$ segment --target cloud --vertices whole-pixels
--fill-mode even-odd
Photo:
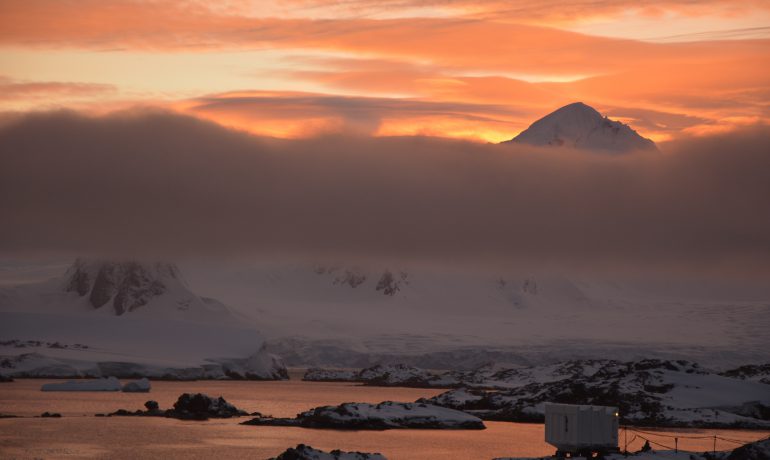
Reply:
[[[74,53],[64,80],[90,80],[117,59],[126,64],[126,76],[148,65],[147,55],[185,57],[168,65],[155,65],[131,79],[123,80],[114,100],[156,99],[159,104],[182,98],[240,90],[331,93],[370,99],[372,107],[349,118],[352,109],[334,109],[330,116],[326,99],[306,104],[308,115],[304,121],[288,109],[297,101],[294,95],[274,105],[272,112],[281,113],[282,127],[267,120],[267,112],[236,111],[234,102],[199,109],[196,113],[229,126],[248,127],[258,133],[295,137],[304,133],[333,132],[356,122],[360,131],[390,134],[434,133],[499,140],[523,130],[530,122],[569,102],[583,101],[602,111],[610,109],[625,117],[643,112],[661,114],[660,119],[643,119],[638,127],[643,135],[659,140],[676,137],[678,130],[702,133],[728,130],[745,124],[739,120],[770,121],[767,99],[770,79],[770,38],[661,44],[597,36],[561,29],[562,21],[597,16],[616,24],[627,24],[623,14],[670,19],[669,12],[687,16],[761,17],[769,11],[762,2],[708,2],[668,1],[646,2],[640,11],[633,2],[580,1],[508,2],[351,2],[298,1],[283,9],[234,1],[215,7],[188,1],[154,2],[84,0],[77,3],[42,0],[0,3],[0,44],[23,54],[0,54],[19,79],[47,67],[56,81],[58,68],[49,59],[58,50],[114,50],[110,53]],[[381,108],[383,97],[404,99],[400,107],[408,107],[411,100],[467,106],[513,106],[520,113],[503,117],[489,111],[473,111],[462,114],[473,122],[459,121],[459,113],[430,115]],[[392,13],[368,15],[369,11],[417,11],[438,5],[454,12],[444,17],[394,17]],[[1,109],[41,108],[41,98],[0,101]],[[244,55],[222,63],[212,57],[221,50]],[[81,95],[96,105],[108,102],[103,94]],[[205,81],[179,77],[206,68]],[[303,6],[314,12],[333,11],[332,15],[299,14]],[[253,129],[255,119],[270,129]],[[256,49],[271,56],[250,56]],[[65,99],[63,105],[83,109]],[[233,75],[254,77],[252,82]]]
[[[671,142],[665,153],[612,157],[562,150],[554,151],[416,137],[379,138],[340,136],[295,140],[257,138],[196,119],[158,112],[132,112],[97,118],[61,112],[26,116],[0,128],[0,213],[5,219],[0,231],[0,251],[6,255],[53,252],[73,254],[133,254],[175,257],[191,255],[363,258],[394,258],[446,263],[573,267],[602,270],[671,270],[751,273],[764,276],[770,272],[770,220],[766,201],[770,193],[769,130],[758,128],[728,135]]]
[[[26,81],[20,81],[0,76],[0,103],[4,110],[23,110],[32,105],[40,107],[58,107],[75,104],[107,95],[117,95],[117,89],[114,85],[76,82]]]
[[[389,130],[406,129],[420,130],[430,123],[452,122],[461,125],[489,128],[495,126],[507,133],[509,139],[517,128],[509,122],[520,113],[517,109],[493,104],[482,104],[447,102],[402,98],[385,98],[325,95],[308,93],[245,91],[207,96],[178,104],[180,110],[229,126],[263,135],[274,135],[278,137],[305,137],[317,134],[342,133],[365,135],[383,134]],[[440,135],[451,136],[451,131],[437,130]]]

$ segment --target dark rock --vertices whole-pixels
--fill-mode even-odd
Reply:
[[[61,416],[61,414],[57,413],[52,413],[45,411],[40,417],[47,418],[60,418]]]
[[[766,439],[744,445],[735,449],[728,455],[727,460],[770,460],[770,439]]]
[[[72,274],[71,274],[69,282],[65,288],[65,291],[69,292],[76,291],[80,297],[85,296],[90,290],[90,277],[85,267],[85,263],[82,259],[78,258],[75,262],[70,270]]]
[[[408,284],[408,274],[404,272],[400,272],[398,279],[388,270],[386,270],[381,277],[376,286],[376,291],[382,291],[384,295],[393,296],[400,290],[402,284]]]
[[[248,415],[248,413],[237,408],[220,396],[219,398],[213,398],[201,393],[192,394],[184,393],[178,399],[174,406],[174,411],[180,414],[188,414],[196,418],[200,417],[223,418],[227,418],[235,416]]]
[[[294,448],[289,448],[277,457],[273,458],[269,460],[317,460],[321,459],[348,460],[388,460],[384,456],[378,453],[349,452],[345,452],[338,450],[333,450],[328,453],[303,444],[299,444]]]
[[[152,400],[148,400],[150,401],[145,402],[144,407],[149,411],[154,411],[159,409],[159,405],[156,401]]]
[[[152,400],[147,401],[145,404],[146,411],[137,410],[132,412],[124,409],[120,409],[107,415],[111,416],[149,416],[175,418],[185,420],[206,420],[210,418],[228,418],[249,415],[248,413],[237,408],[221,397],[217,398],[212,398],[201,393],[193,394],[184,393],[180,396],[175,404],[173,409],[161,410],[157,402]]]
[[[720,375],[733,378],[753,380],[757,381],[761,383],[770,384],[770,363],[757,365],[746,365],[720,373]]]

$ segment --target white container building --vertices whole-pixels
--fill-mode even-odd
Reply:
[[[589,454],[593,452],[604,453],[617,450],[618,446],[618,425],[619,415],[617,407],[545,403],[545,441],[557,448],[557,455],[562,456],[569,454]]]

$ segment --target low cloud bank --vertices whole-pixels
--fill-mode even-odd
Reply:
[[[515,145],[489,145],[418,137],[398,138],[329,137],[288,141],[258,138],[184,116],[154,112],[135,112],[95,118],[64,112],[31,115],[0,126],[0,252],[14,256],[34,253],[107,254],[162,256],[393,258],[445,263],[563,266],[616,270],[710,270],[761,275],[770,271],[770,128],[760,128],[669,144],[662,154],[636,154],[614,157],[564,150],[541,150]]]

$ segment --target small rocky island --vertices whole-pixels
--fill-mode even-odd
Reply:
[[[303,444],[299,444],[294,448],[289,448],[278,456],[269,460],[387,460],[386,457],[378,453],[346,452],[338,450],[334,450],[327,452]]]
[[[280,426],[293,426],[309,428],[319,428],[365,430],[410,429],[486,429],[482,420],[475,416],[460,411],[423,403],[407,403],[387,401],[378,404],[358,403],[346,403],[336,406],[321,406],[299,414],[294,418],[280,418],[258,417],[241,424],[247,425]]]
[[[121,409],[115,412],[108,414],[108,416],[144,416],[174,418],[185,420],[207,420],[211,418],[228,418],[252,415],[261,415],[257,413],[250,414],[240,409],[229,403],[222,397],[214,398],[201,393],[190,394],[184,392],[174,404],[172,409],[162,410],[156,401],[146,401],[145,406],[146,410],[138,410],[132,411]],[[103,416],[103,414],[97,414],[97,416]]]

